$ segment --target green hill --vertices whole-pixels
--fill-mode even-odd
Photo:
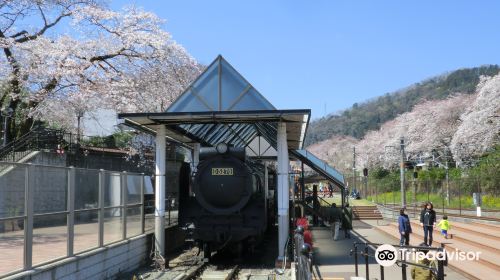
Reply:
[[[366,132],[377,129],[384,123],[403,113],[410,111],[417,104],[424,100],[443,99],[455,93],[464,93],[473,94],[479,81],[479,77],[483,75],[493,76],[499,73],[500,69],[499,65],[487,65],[479,67],[458,70],[417,83],[409,87],[392,93],[388,93],[372,100],[360,104],[356,103],[351,107],[337,114],[331,114],[322,118],[312,121],[309,127],[305,145],[307,146],[328,139],[333,135],[348,135],[359,139],[363,137]]]

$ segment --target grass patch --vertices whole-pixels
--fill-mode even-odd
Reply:
[[[473,209],[476,207],[473,203],[472,196],[464,196],[458,197],[452,196],[448,205],[444,196],[437,194],[417,193],[416,198],[418,204],[420,204],[429,201],[433,203],[435,208],[443,208],[443,204],[445,208],[452,208]],[[379,194],[376,196],[369,196],[366,198],[370,201],[373,201],[377,203],[393,203],[400,204],[401,200],[401,191],[396,191],[394,192],[387,192]],[[500,210],[500,197],[489,195],[482,195],[482,207],[485,209],[495,209]],[[414,200],[414,194],[411,192],[406,192],[406,198],[407,204],[413,204]]]

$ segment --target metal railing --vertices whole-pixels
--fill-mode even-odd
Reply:
[[[353,249],[351,249],[350,254],[354,258],[355,272],[355,276],[359,277],[359,263],[358,256],[363,256],[365,267],[365,278],[370,280],[370,271],[369,267],[370,263],[370,258],[375,261],[375,256],[369,253],[371,249],[374,253],[376,251],[376,247],[384,244],[365,242],[353,242]],[[447,264],[447,260],[437,260],[436,266],[429,265],[429,266],[419,263],[408,261],[403,257],[395,262],[401,269],[401,275],[403,280],[407,280],[407,267],[411,266],[420,268],[431,272],[437,280],[445,280],[444,268]],[[431,251],[444,252],[444,247],[431,247],[409,246],[391,245],[395,248],[399,248],[407,250],[424,251],[422,250]],[[385,275],[384,266],[380,265],[380,280],[385,280]],[[361,251],[358,245],[364,245],[364,247]]]
[[[295,273],[296,275],[296,279],[311,280],[312,278],[312,251],[309,244],[304,243],[304,238],[303,233],[297,231],[294,235],[294,260],[296,264],[296,269]]]
[[[0,253],[0,276],[6,276],[51,262],[69,257],[135,236],[140,235],[153,230],[152,224],[146,224],[147,220],[154,221],[153,213],[148,213],[146,196],[153,196],[151,184],[145,182],[150,179],[143,174],[124,172],[115,172],[69,167],[0,162],[0,235],[0,246],[11,250]],[[169,197],[166,204],[169,212],[166,224],[171,225],[177,218],[170,214],[176,203],[175,198]]]

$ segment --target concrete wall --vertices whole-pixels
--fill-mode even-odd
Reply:
[[[5,279],[14,280],[12,279],[27,280],[68,280],[73,279],[77,280],[90,279],[120,279],[121,274],[133,271],[145,264],[151,249],[151,242],[152,234],[146,234],[123,241],[70,258],[28,271],[11,276]]]

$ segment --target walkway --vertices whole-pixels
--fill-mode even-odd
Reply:
[[[333,241],[331,237],[329,228],[314,228],[313,231],[315,265],[313,269],[315,274],[315,279],[322,279],[326,280],[339,279],[350,279],[350,277],[355,276],[354,258],[350,256],[350,251],[353,247],[353,242],[371,242],[378,243],[397,244],[399,241],[375,229],[377,225],[377,221],[354,221],[354,230],[351,235],[351,239],[342,238],[337,241]],[[400,267],[392,266],[385,269],[385,279],[398,280],[402,279],[402,272]],[[369,275],[370,279],[380,279],[380,267],[373,258],[370,258],[369,265]],[[446,279],[461,280],[468,279],[446,266],[445,269]],[[359,264],[359,277],[366,277],[364,259],[358,255]],[[410,268],[407,268],[408,279],[410,279]],[[369,252],[372,256],[374,252],[370,250]],[[364,246],[359,247],[364,249]]]
[[[433,246],[439,246],[444,243],[446,249],[451,252],[458,250],[464,252],[480,252],[479,261],[458,261],[450,260],[449,265],[465,274],[478,279],[491,279],[491,275],[500,275],[500,226],[475,223],[463,223],[451,221],[451,225],[450,234],[454,237],[451,239],[444,239],[441,235],[437,228],[435,229]],[[412,219],[413,234],[411,236],[410,245],[417,245],[423,242],[423,232],[417,220]],[[387,223],[379,225],[374,225],[379,231],[395,238],[397,234],[396,223],[385,222]]]
[[[67,225],[60,226],[36,227],[33,232],[33,265],[36,265],[48,262],[52,260],[65,257],[67,253]],[[0,276],[23,268],[24,238],[23,231],[16,224],[16,230],[4,233],[0,233]],[[96,219],[93,223],[75,224],[74,250],[75,254],[98,247],[98,224]],[[106,219],[104,225],[104,245],[109,244],[117,241],[122,240],[122,225],[120,216]],[[135,236],[140,234],[141,225],[139,216],[127,216],[127,237]],[[145,220],[145,231],[151,231],[154,227],[154,216],[148,215]]]

